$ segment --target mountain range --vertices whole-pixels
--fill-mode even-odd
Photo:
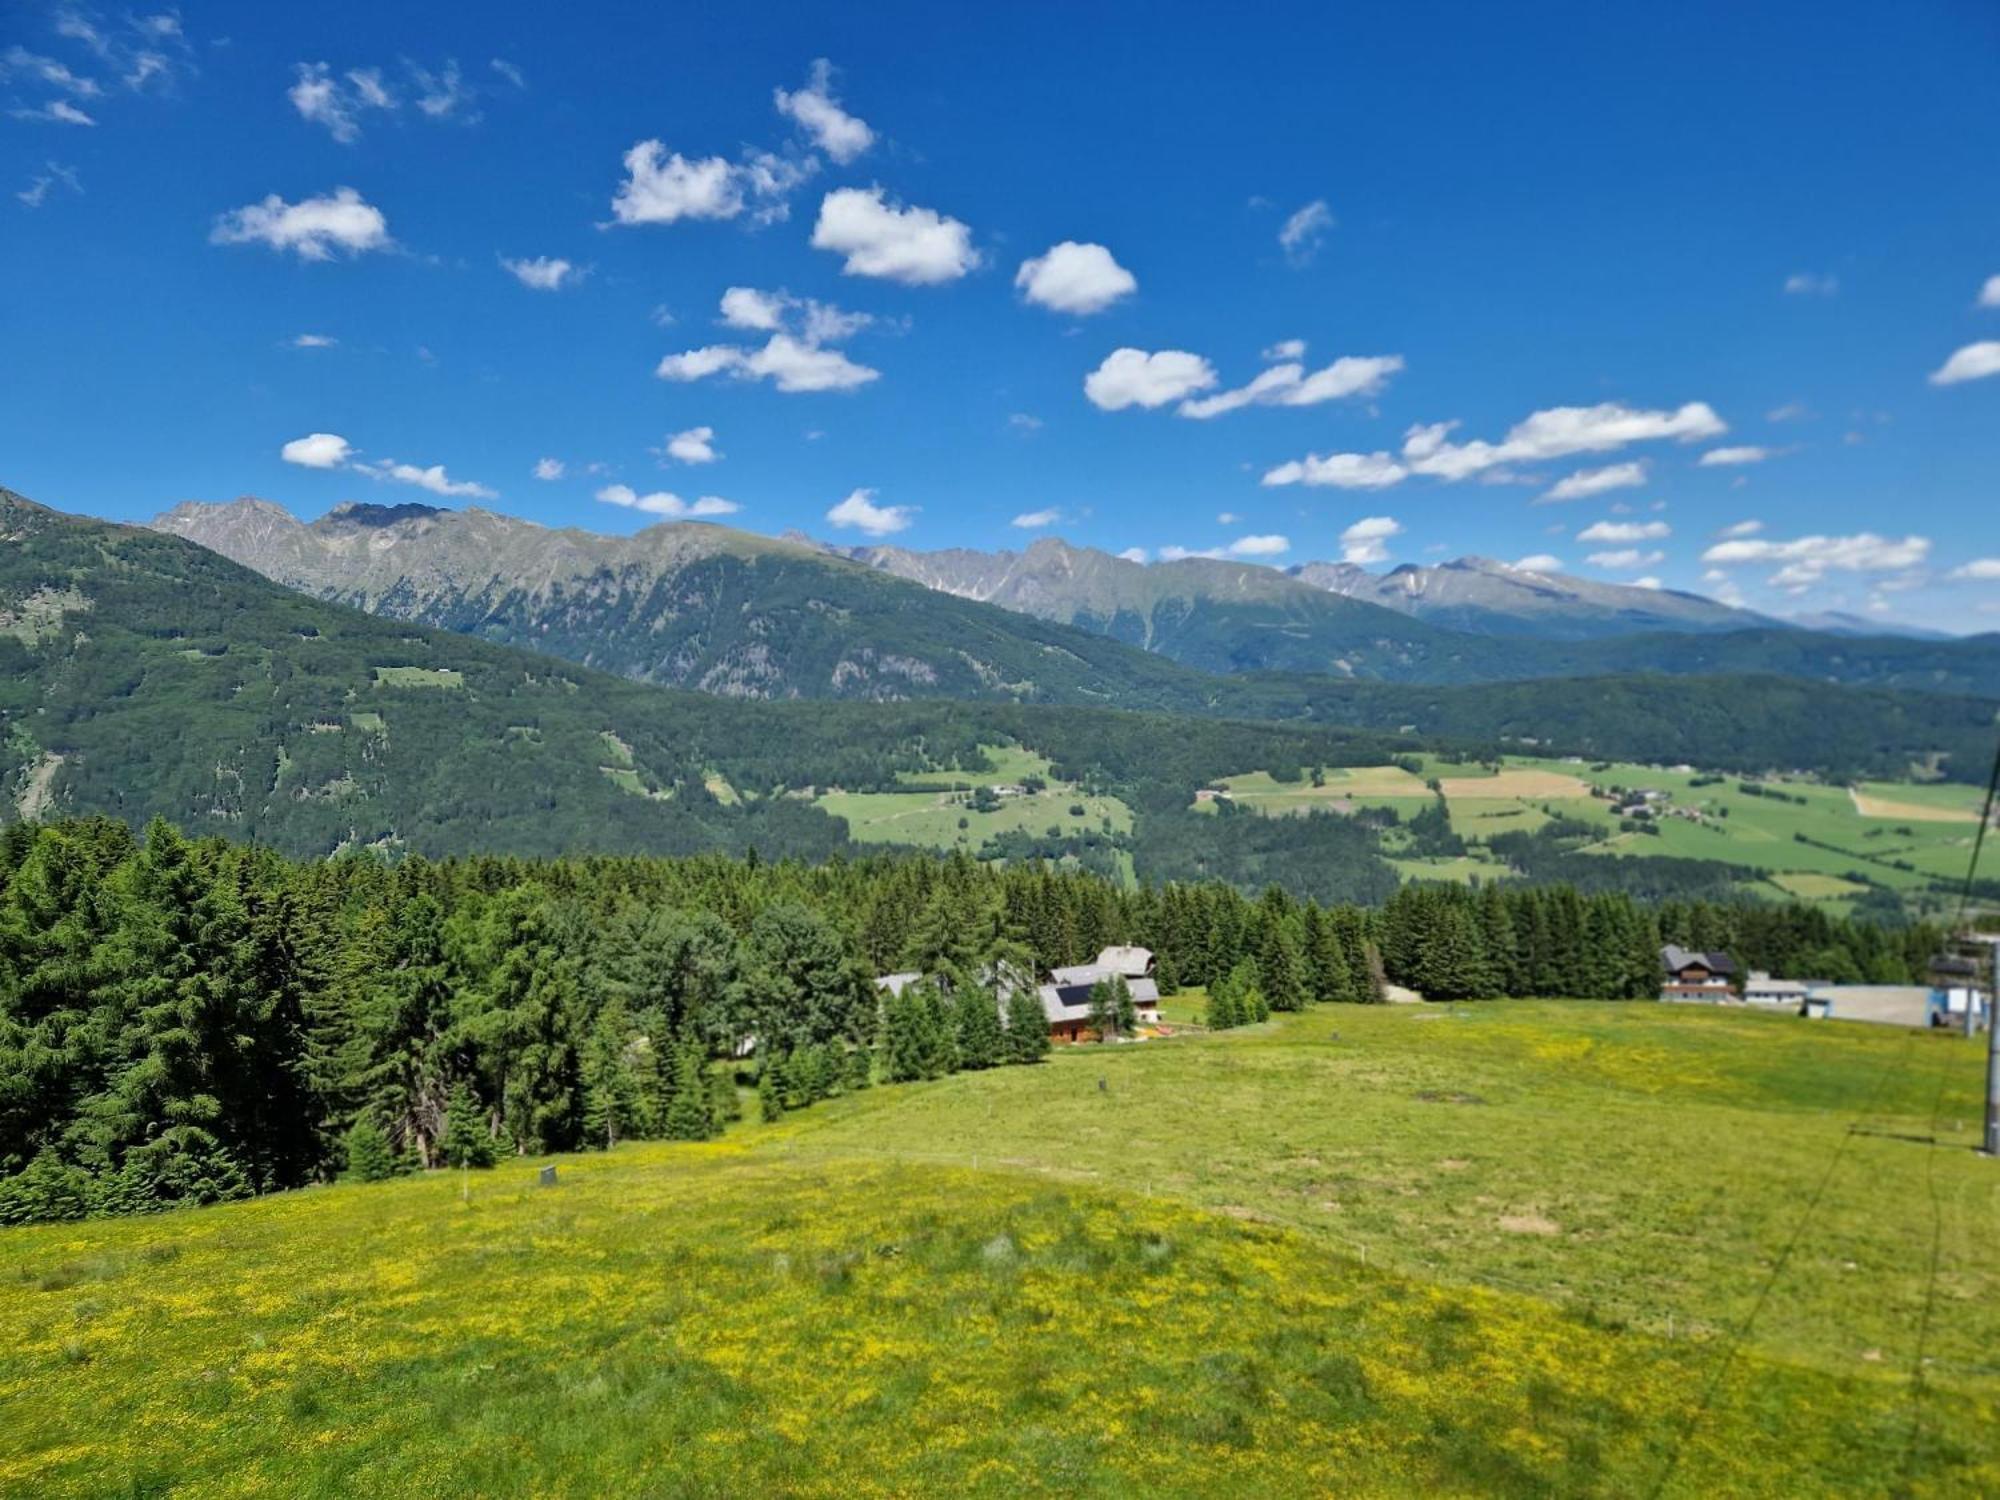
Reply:
[[[665,522],[624,537],[548,527],[486,511],[346,504],[307,524],[271,503],[248,498],[225,504],[186,503],[155,519],[154,528],[200,543],[297,590],[385,615],[546,652],[637,679],[744,697],[1000,699],[1182,709],[1219,706],[1215,676],[1260,675],[1449,685],[1627,673],[1774,673],[1822,681],[1974,694],[2000,694],[2000,635],[1944,640],[1806,630],[1688,594],[1576,580],[1475,559],[1375,576],[1342,564],[1309,564],[1294,572],[1208,557],[1147,564],[1045,538],[1020,553],[836,547],[795,536],[774,539],[702,522]]]
[[[1059,645],[1040,651],[1059,702],[764,702],[650,685],[535,653],[310,597],[177,536],[62,514],[0,489],[0,818],[101,812],[136,825],[155,815],[304,854],[372,844],[427,853],[741,849],[809,856],[847,847],[844,825],[808,800],[813,788],[873,789],[961,764],[978,746],[1016,742],[1051,758],[1067,778],[1109,787],[1136,811],[1139,869],[1223,868],[1252,886],[1265,878],[1238,824],[1186,813],[1195,789],[1217,776],[1261,768],[1373,764],[1428,747],[1468,760],[1520,748],[1618,758],[1687,759],[1733,771],[1795,765],[1835,774],[1892,774],[1919,760],[1966,780],[1984,772],[1995,710],[1991,700],[1764,677],[1557,679],[1484,686],[1439,686],[1275,676],[1219,678],[1064,626],[1027,622],[1099,650],[1092,680]],[[1176,705],[1178,716],[1083,706],[1130,669],[1155,674],[1119,691]],[[847,563],[838,573],[891,591],[892,606],[916,606],[946,597]],[[1256,819],[1258,838],[1292,840],[1292,831]],[[266,526],[272,538],[297,540],[293,521]],[[248,508],[235,512],[248,525],[277,518]],[[1011,620],[996,606],[945,601]]]

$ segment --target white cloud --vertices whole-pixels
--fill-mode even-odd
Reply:
[[[1977,298],[1976,305],[1982,308],[2000,308],[2000,275],[1994,275],[1985,281]]]
[[[689,382],[725,372],[744,380],[770,379],[779,391],[787,393],[852,390],[878,379],[881,372],[853,361],[839,351],[815,346],[783,333],[774,333],[762,348],[753,350],[727,345],[708,346],[664,357],[655,371],[661,379]]]
[[[384,215],[350,187],[338,187],[331,196],[312,197],[290,205],[274,193],[261,202],[220,215],[210,236],[212,244],[261,243],[280,253],[289,250],[309,261],[330,261],[337,249],[351,256],[391,246]]]
[[[402,63],[406,92],[388,84],[381,67],[356,67],[338,75],[324,62],[299,63],[287,97],[302,119],[325,128],[337,142],[351,143],[359,138],[365,116],[371,111],[394,115],[409,101],[423,118],[436,122],[476,123],[479,117],[472,107],[478,94],[466,83],[455,60],[447,60],[436,73],[406,58]],[[521,72],[510,64],[495,59],[490,67],[518,88],[526,86]]]
[[[1213,386],[1218,378],[1206,358],[1184,351],[1166,350],[1151,353],[1126,346],[1115,351],[1084,379],[1085,396],[1101,410],[1120,410],[1133,406],[1154,409]]]
[[[386,459],[367,463],[351,463],[350,468],[375,480],[411,485],[443,497],[492,499],[497,497],[497,492],[477,482],[450,480],[443,465],[419,466]]]
[[[1705,402],[1691,402],[1673,410],[1638,410],[1616,403],[1539,410],[1514,426],[1499,444],[1477,441],[1453,444],[1447,436],[1458,424],[1449,422],[1414,426],[1407,432],[1402,454],[1411,471],[1456,481],[1505,463],[1545,461],[1582,453],[1608,452],[1637,442],[1671,439],[1687,442],[1718,436],[1728,428]]]
[[[1722,528],[1718,535],[1722,538],[1739,538],[1756,535],[1763,530],[1764,524],[1761,520],[1747,519]]]
[[[1051,507],[1015,515],[1009,523],[1014,527],[1024,529],[1039,529],[1058,524],[1062,521],[1062,512],[1057,508]]]
[[[1174,562],[1197,559],[1216,560],[1224,556],[1223,548],[1215,547],[1200,549],[1192,549],[1177,545],[1167,545],[1159,548],[1158,559],[1162,562]]]
[[[1278,232],[1278,241],[1288,262],[1295,267],[1305,266],[1314,258],[1328,232],[1334,227],[1335,221],[1328,204],[1323,198],[1306,204],[1288,217]]]
[[[849,311],[813,299],[795,297],[783,290],[769,292],[747,287],[733,286],[726,289],[720,300],[721,321],[727,326],[754,331],[776,331],[787,326],[808,344],[837,342],[873,324],[873,315]]]
[[[1386,543],[1404,529],[1391,517],[1365,517],[1351,524],[1340,535],[1344,561],[1358,565],[1368,565],[1387,561],[1389,554]]]
[[[1641,486],[1646,482],[1647,474],[1645,461],[1634,461],[1590,469],[1579,470],[1559,481],[1539,499],[1537,503],[1579,500],[1620,489]]]
[[[524,73],[515,63],[499,58],[494,58],[489,61],[489,65],[492,70],[516,88],[525,90],[527,86]]]
[[[1930,384],[1942,386],[2000,374],[2000,341],[1980,341],[1963,347],[1954,352],[1940,369],[1929,376]]]
[[[1767,447],[1751,445],[1715,448],[1702,454],[1698,461],[1698,466],[1739,466],[1759,463],[1774,455],[1774,450]]]
[[[545,457],[538,460],[533,469],[533,477],[542,481],[558,481],[564,477],[566,470],[564,462],[559,459],[551,457]]]
[[[1278,361],[1296,361],[1302,359],[1307,349],[1306,340],[1294,338],[1281,341],[1261,351],[1261,358],[1267,362]]]
[[[1512,565],[1517,570],[1541,574],[1556,574],[1561,572],[1563,564],[1561,559],[1550,554],[1543,553],[1531,555],[1518,560]]]
[[[1798,272],[1787,277],[1783,285],[1783,290],[1790,295],[1831,296],[1838,292],[1838,278],[1830,273]]]
[[[1308,376],[1298,363],[1279,364],[1266,369],[1245,386],[1201,399],[1184,402],[1179,409],[1180,416],[1204,420],[1249,405],[1309,406],[1332,400],[1378,395],[1390,377],[1406,367],[1401,355],[1366,357],[1344,356]]]
[[[725,290],[720,300],[721,319],[727,326],[758,331],[775,331],[780,327],[786,300],[783,293],[771,294],[753,288],[733,286]]]
[[[1585,561],[1601,569],[1622,571],[1652,566],[1664,560],[1665,553],[1657,551],[1646,552],[1636,548],[1624,548],[1597,552],[1588,555]]]
[[[299,349],[315,349],[335,347],[338,343],[338,339],[331,336],[309,333],[300,333],[289,341],[291,347]]]
[[[722,220],[737,217],[744,209],[744,186],[740,170],[722,156],[688,160],[678,152],[668,153],[660,140],[647,138],[631,147],[623,157],[627,175],[614,197],[612,208],[615,221],[621,224],[670,224],[683,220]]]
[[[1062,241],[1041,255],[1022,262],[1014,282],[1026,300],[1054,311],[1080,316],[1098,313],[1137,289],[1136,277],[1117,263],[1108,249],[1100,244]]]
[[[1231,555],[1241,557],[1263,557],[1280,555],[1289,550],[1291,545],[1287,537],[1279,534],[1263,534],[1240,537],[1230,543],[1227,550]]]
[[[665,457],[691,466],[716,462],[721,456],[713,445],[714,429],[709,426],[698,426],[669,436],[665,446]]]
[[[1218,524],[1226,527],[1238,524],[1242,518],[1234,512],[1225,511],[1218,514],[1216,519]]]
[[[281,458],[287,463],[317,469],[330,469],[339,467],[345,463],[354,450],[342,436],[325,433],[315,433],[285,443],[281,450]]]
[[[882,536],[904,531],[911,523],[917,508],[908,506],[880,506],[874,503],[875,490],[871,488],[856,488],[844,499],[826,512],[826,520],[837,527],[858,529],[869,535]]]
[[[415,101],[419,111],[429,119],[444,120],[462,113],[475,97],[474,91],[464,84],[456,60],[448,60],[436,75],[413,63],[405,62],[417,94]]]
[[[1025,433],[1030,433],[1040,430],[1045,424],[1040,418],[1028,413],[1017,412],[1009,415],[1008,420],[1009,425],[1016,430]]]
[[[501,265],[526,287],[537,290],[553,291],[583,279],[588,273],[565,259],[550,257],[537,257],[529,259],[512,259],[501,257]]]
[[[1577,541],[1585,542],[1625,543],[1666,538],[1671,535],[1671,528],[1666,522],[1609,522],[1601,521],[1591,525],[1577,534]]]
[[[333,76],[327,63],[298,63],[296,80],[286,95],[302,119],[326,128],[336,141],[349,144],[360,136],[359,112],[366,108],[392,108],[394,102],[381,85],[378,76],[371,76],[368,90],[347,87]]]
[[[741,508],[733,502],[714,496],[703,496],[691,503],[670,492],[657,492],[641,495],[625,484],[614,484],[599,489],[594,496],[600,501],[626,508],[675,519],[711,517],[736,513]]]
[[[1658,590],[1664,587],[1662,580],[1656,576],[1649,575],[1632,580],[1629,586],[1648,590]]]
[[[966,224],[926,208],[903,208],[887,202],[881,187],[867,189],[843,188],[825,194],[811,240],[812,246],[846,256],[843,273],[888,279],[911,285],[938,284],[960,278],[982,263]]]
[[[77,97],[98,97],[103,89],[94,79],[74,73],[68,66],[57,59],[33,53],[16,44],[0,55],[0,78],[16,72],[25,73],[42,83],[55,87]]]
[[[1120,559],[1139,564],[1146,564],[1149,560],[1149,554],[1146,548],[1134,546],[1125,549],[1116,554]]]
[[[822,57],[811,65],[809,86],[792,93],[781,89],[774,90],[774,104],[779,112],[795,121],[821,150],[838,164],[847,164],[868,150],[876,139],[867,123],[841,109],[832,96],[832,68],[830,62]]]
[[[1766,413],[1767,420],[1773,423],[1782,423],[1809,419],[1813,414],[1806,402],[1795,400],[1782,404]]]
[[[40,109],[16,108],[9,110],[10,117],[26,121],[39,121],[84,126],[95,126],[96,119],[65,99],[54,99]]]
[[[1370,454],[1338,453],[1324,457],[1309,454],[1304,459],[1287,462],[1266,472],[1261,480],[1265,486],[1277,486],[1301,483],[1309,486],[1367,490],[1380,489],[1395,485],[1407,477],[1408,471],[1387,453],[1378,451]]]
[[[1897,540],[1865,532],[1845,537],[1816,535],[1785,541],[1746,536],[1723,540],[1706,549],[1701,560],[1711,566],[1771,563],[1783,565],[1769,580],[1775,587],[1794,587],[1818,582],[1828,571],[1857,572],[1893,572],[1922,565],[1932,547],[1929,539],[1913,535]]]
[[[1982,558],[1973,560],[1953,570],[1950,575],[1954,579],[1989,581],[2000,580],[2000,558]]]

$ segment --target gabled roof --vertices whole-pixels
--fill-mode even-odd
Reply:
[[[1718,976],[1732,975],[1735,971],[1733,960],[1725,953],[1686,949],[1674,944],[1666,944],[1661,951],[1662,963],[1667,973],[1678,973],[1690,967],[1699,966]]]

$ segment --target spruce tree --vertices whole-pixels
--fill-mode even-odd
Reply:
[[[1112,1015],[1115,1028],[1120,1036],[1130,1037],[1137,1033],[1137,1015],[1135,1003],[1129,985],[1123,975],[1118,975],[1111,983]]]
[[[1014,987],[1009,995],[1006,1035],[1006,1060],[1018,1064],[1036,1063],[1048,1055],[1051,1046],[1046,1015],[1038,991],[1022,983]]]
[[[1103,981],[1099,981],[1091,986],[1088,996],[1088,1012],[1086,1024],[1100,1042],[1108,1042],[1116,1032],[1116,1021],[1111,986]]]
[[[759,1069],[757,1095],[760,1123],[772,1124],[781,1118],[785,1111],[775,1072],[767,1059]]]
[[[444,1130],[440,1145],[440,1155],[445,1166],[490,1168],[494,1161],[493,1143],[485,1118],[471,1089],[462,1081],[452,1087],[447,1106]]]
[[[705,1059],[697,1044],[685,1041],[677,1050],[675,1065],[676,1084],[673,1102],[663,1122],[662,1134],[672,1140],[704,1140],[715,1134],[715,1125],[705,1072]]]
[[[1270,1008],[1277,1011],[1303,1010],[1307,996],[1298,949],[1286,919],[1276,918],[1269,923],[1258,960],[1258,985]]]
[[[350,1127],[344,1138],[344,1150],[347,1174],[358,1181],[371,1182],[385,1180],[398,1174],[401,1165],[385,1133],[370,1121],[363,1118]]]

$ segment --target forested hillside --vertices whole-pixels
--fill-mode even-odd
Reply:
[[[1636,999],[1656,992],[1661,939],[1733,951],[1744,964],[1908,979],[1936,941],[1926,929],[1889,933],[1808,910],[1677,903],[1649,910],[1620,895],[1583,896],[1572,890],[1410,888],[1380,910],[1302,902],[1274,885],[1253,902],[1215,882],[1133,890],[1044,866],[890,857],[809,865],[718,858],[533,861],[514,858],[288,861],[269,850],[100,819],[7,830],[0,838],[0,1221],[139,1211],[297,1186],[346,1167],[361,1174],[611,1143],[633,1135],[704,1138],[740,1109],[739,1081],[768,1118],[837,1092],[1040,1059],[1048,1036],[1027,976],[1132,941],[1154,949],[1162,988],[1208,985],[1213,1025],[1320,1003],[1376,1000],[1384,976],[1444,999],[1526,994]],[[884,1000],[872,976],[900,968],[943,977]]]

